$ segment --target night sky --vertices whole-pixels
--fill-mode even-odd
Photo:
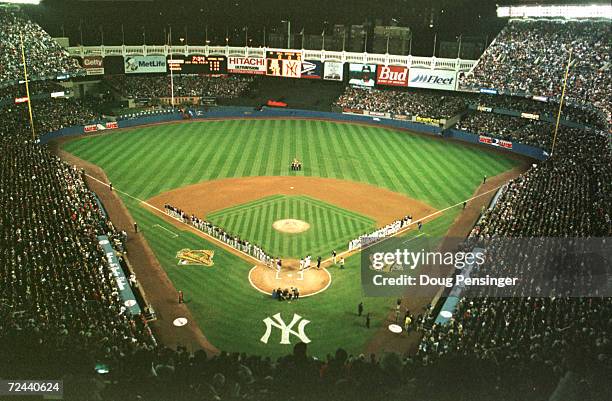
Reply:
[[[409,26],[413,32],[413,55],[431,55],[432,38],[437,34],[438,40],[455,40],[458,35],[488,37],[492,39],[506,22],[496,18],[496,1],[492,0],[277,0],[147,0],[134,1],[43,0],[42,5],[23,7],[26,12],[53,36],[69,36],[73,45],[79,44],[81,35],[78,25],[82,26],[84,45],[100,45],[103,30],[105,45],[122,44],[121,27],[123,23],[126,44],[143,44],[143,29],[147,43],[164,43],[164,30],[171,24],[176,44],[180,37],[186,37],[189,44],[204,44],[205,26],[208,26],[208,38],[211,44],[225,44],[226,32],[229,32],[230,44],[240,45],[244,43],[244,27],[247,26],[255,47],[263,43],[263,26],[269,32],[285,30],[280,20],[291,20],[292,30],[296,34],[303,28],[306,34],[320,34],[326,26],[330,27],[336,24],[360,24],[364,22],[390,24],[393,17],[399,26]],[[505,4],[517,3],[518,1],[499,1]]]

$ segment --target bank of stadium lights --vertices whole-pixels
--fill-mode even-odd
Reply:
[[[612,5],[594,4],[589,5],[562,5],[540,6],[497,6],[497,16],[501,18],[554,18],[577,19],[585,18],[600,19],[612,19]]]
[[[0,3],[19,4],[35,5],[39,5],[41,1],[42,0],[0,0]]]

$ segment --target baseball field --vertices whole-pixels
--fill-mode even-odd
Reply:
[[[305,326],[310,355],[324,356],[341,344],[351,353],[362,353],[385,322],[395,300],[384,298],[362,298],[358,255],[347,258],[346,269],[330,266],[331,284],[317,295],[290,302],[280,302],[254,289],[248,274],[256,263],[224,248],[162,214],[159,210],[167,203],[206,219],[228,231],[259,245],[272,255],[294,260],[307,254],[328,258],[332,249],[345,250],[349,240],[405,215],[412,215],[415,220],[436,214],[427,220],[420,234],[411,229],[405,236],[418,242],[418,235],[443,237],[461,212],[461,207],[448,208],[470,198],[486,176],[492,177],[516,167],[519,162],[506,156],[435,138],[374,126],[311,120],[229,120],[225,121],[201,121],[143,127],[77,139],[63,144],[64,150],[103,169],[127,208],[175,288],[184,291],[187,306],[207,339],[219,349],[275,356],[288,353],[292,345],[280,344],[280,330],[273,330],[267,342],[260,341],[266,329],[264,320],[279,313],[288,324],[295,313],[310,322]],[[180,249],[214,250],[213,267],[179,265],[175,255]],[[281,219],[295,219],[307,224],[298,232],[285,232],[272,226]],[[371,328],[365,328],[364,319],[355,313],[360,301],[371,315]],[[288,167],[295,157],[305,165],[301,171],[293,171]]]

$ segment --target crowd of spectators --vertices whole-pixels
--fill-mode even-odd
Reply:
[[[468,103],[475,106],[496,108],[538,115],[541,117],[546,117],[556,120],[559,109],[559,101],[552,99],[545,101],[540,101],[529,98],[518,96],[503,96],[483,94],[466,94]],[[599,109],[587,105],[575,104],[564,104],[561,115],[562,119],[583,124],[590,127],[603,130],[607,129],[607,123],[605,114]]]
[[[87,102],[79,99],[65,98],[56,98],[45,100],[32,100],[32,105],[33,115],[36,131],[41,134],[58,130],[64,128],[87,124],[100,119],[100,114],[89,107]],[[49,116],[55,116],[50,119]]]
[[[582,266],[579,270],[571,263],[571,274],[562,274],[561,264],[557,261],[548,280],[554,283],[552,296],[537,296],[540,288],[546,286],[534,260],[518,260],[513,263],[484,267],[482,273],[494,271],[508,276],[526,278],[513,297],[496,297],[492,294],[461,299],[450,323],[446,325],[434,325],[425,332],[418,354],[430,363],[441,355],[450,354],[461,356],[472,355],[502,364],[510,371],[523,368],[527,365],[538,366],[553,377],[561,377],[567,370],[610,372],[612,349],[612,298],[577,298],[569,296],[579,285],[592,290],[596,280],[604,280],[600,285],[606,285],[607,276],[593,276],[590,266]],[[607,133],[561,127],[554,156],[509,183],[495,206],[488,210],[470,235],[471,239],[486,243],[506,237],[517,238],[533,238],[550,237],[559,239],[610,237],[612,233],[612,154]],[[506,247],[493,249],[496,253],[514,251]],[[545,258],[547,249],[540,249],[539,258]],[[593,290],[592,296],[600,296]],[[534,295],[526,298],[526,292]]]
[[[66,91],[64,90],[66,89],[57,82],[51,81],[31,81],[29,84],[29,92],[31,96],[42,95],[49,95],[54,92]],[[13,103],[15,98],[19,98],[27,96],[25,85],[12,85],[2,89],[2,97],[0,101],[6,100],[8,102]]]
[[[554,128],[553,124],[547,122],[499,114],[483,112],[476,112],[465,115],[459,123],[454,128],[470,132],[474,134],[488,136],[538,147],[545,149],[550,149],[552,142]]]
[[[40,352],[51,354],[60,351],[69,356],[48,363],[58,365],[70,359],[70,355],[81,361],[95,359],[115,361],[122,355],[140,348],[153,347],[153,339],[146,323],[137,316],[129,316],[119,296],[118,287],[104,253],[98,245],[97,235],[107,235],[113,239],[123,237],[101,211],[93,195],[87,187],[81,171],[64,163],[32,138],[25,104],[0,109],[0,205],[0,299],[0,343],[2,358],[0,376],[20,374],[19,367],[24,365],[15,349],[24,350],[32,347],[38,351],[43,345],[49,350]],[[38,115],[39,127],[47,129],[69,123],[74,116],[65,106],[46,110]]]
[[[23,35],[26,62],[30,79],[54,76],[61,74],[74,73],[80,70],[78,62],[74,59],[69,57],[68,53],[38,25],[27,18],[23,13],[0,6],[0,84],[22,80],[24,72],[22,63],[21,40],[20,35]]]
[[[422,90],[398,91],[400,90],[363,89],[347,87],[335,104],[336,106],[349,109],[391,113],[396,115],[415,116],[438,119],[445,119],[455,115],[466,108],[465,100],[458,94],[446,92]]]
[[[175,350],[156,345],[145,321],[128,315],[105,257],[97,242],[96,234],[123,237],[104,216],[85,182],[81,171],[62,162],[32,138],[25,104],[0,108],[0,297],[0,377],[24,378],[62,376],[67,398],[82,400],[266,400],[280,398],[290,400],[334,399],[341,400],[403,399],[426,400],[546,400],[566,371],[580,372],[582,382],[578,384],[581,400],[606,399],[597,390],[608,383],[611,369],[612,298],[572,298],[562,293],[555,297],[501,298],[493,296],[461,299],[449,324],[438,326],[428,314],[415,325],[424,334],[416,356],[389,354],[382,356],[351,355],[342,349],[321,359],[308,356],[306,344],[297,343],[292,354],[276,359],[224,352],[212,357],[201,350],[192,353],[181,347]],[[608,132],[561,127],[554,156],[509,183],[494,207],[487,210],[469,237],[486,242],[499,237],[610,237],[612,233],[612,157]],[[511,23],[489,51],[471,79],[496,79],[495,87],[558,94],[558,70],[566,53],[545,43],[550,36],[573,42],[579,62],[575,68],[581,73],[572,78],[572,99],[588,101],[590,95],[596,105],[609,109],[609,75],[602,78],[596,71],[605,71],[610,56],[601,53],[610,46],[597,23],[568,23],[562,31],[556,23],[546,23],[528,31],[520,23]],[[347,90],[338,102],[338,106],[444,119],[464,109],[465,101],[446,94],[416,95],[409,92]],[[38,133],[91,121],[96,113],[69,99],[32,102]],[[249,243],[218,230],[211,224],[167,205],[166,212],[248,251]],[[536,142],[535,121],[523,119],[521,133],[507,133],[490,113],[479,113],[473,127],[493,124],[491,131]],[[0,8],[0,41],[15,36],[12,26],[28,22]],[[0,82],[13,78],[13,48],[2,45]],[[41,57],[47,35],[25,25],[32,36],[29,57]],[[48,72],[63,66],[47,56],[58,54],[50,43],[44,61]],[[111,368],[104,381],[92,371],[97,362]],[[409,216],[386,227],[386,235],[412,222]],[[591,80],[606,79],[601,90],[592,87]],[[489,58],[502,48],[504,57]],[[530,79],[526,74],[535,67],[539,67]],[[138,87],[124,92],[137,96]]]
[[[570,49],[573,61],[570,67],[565,100],[570,104],[595,106],[605,111],[609,123],[612,110],[610,95],[612,88],[611,70],[612,66],[612,44],[609,21],[577,21],[513,20],[507,25],[485,52],[472,72],[459,81],[460,88],[467,89],[490,88],[513,93],[523,93],[556,98],[561,96]]]
[[[198,97],[235,98],[240,96],[247,92],[252,82],[253,78],[248,76],[238,75],[233,75],[225,77],[218,77],[194,75],[174,75],[173,79],[174,83],[174,97]],[[107,83],[124,97],[135,98],[147,98],[152,99],[166,97],[171,97],[171,81],[170,77],[166,75],[160,76],[143,76],[118,75],[105,78]]]

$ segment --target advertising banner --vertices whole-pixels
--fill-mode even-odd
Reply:
[[[118,127],[118,123],[115,121],[109,121],[108,123],[107,121],[105,125],[106,129],[117,129]]]
[[[456,72],[447,70],[437,70],[425,69],[411,68],[409,72],[409,81],[408,86],[411,87],[424,88],[442,90],[456,90]]]
[[[352,85],[366,87],[374,87],[375,83],[376,69],[376,64],[366,64],[350,63],[349,68],[349,84]]]
[[[478,111],[491,113],[492,112],[492,108],[491,107],[483,106],[479,105],[477,108]]]
[[[91,124],[89,125],[85,125],[84,128],[84,132],[86,133],[90,132],[94,132],[98,129],[96,124]]]
[[[323,71],[323,62],[316,60],[303,60],[302,63],[301,78],[312,79],[321,79]]]
[[[412,121],[417,122],[423,124],[434,126],[440,126],[441,124],[441,120],[427,117],[415,116],[414,116]]]
[[[521,117],[524,118],[534,120],[539,120],[540,118],[541,117],[537,114],[529,113],[521,113]]]
[[[227,61],[228,65],[228,72],[238,74],[245,74],[266,75],[266,59],[262,58],[246,57],[228,57]]]
[[[103,63],[103,57],[99,56],[85,56],[82,60],[82,65],[86,72],[86,75],[90,76],[93,75],[102,75],[105,73]]]
[[[370,116],[374,117],[391,118],[391,117],[390,113],[386,112],[368,111],[364,111],[364,114]]]
[[[302,63],[301,60],[275,59],[267,59],[267,64],[266,75],[271,76],[285,77],[292,78],[300,78],[301,76]]]
[[[408,86],[408,67],[398,66],[385,66],[379,65],[377,68],[376,83],[379,85],[402,86]]]
[[[166,64],[166,56],[124,56],[124,70],[126,74],[155,73],[166,73],[167,69]]]
[[[479,138],[479,142],[482,143],[488,144],[492,146],[500,147],[508,149],[512,149],[513,145],[512,146],[512,142],[500,139],[488,137],[486,136],[480,135]]]
[[[343,80],[343,76],[344,64],[341,62],[329,61],[325,61],[324,66],[323,79],[328,80],[332,80],[341,81]]]

